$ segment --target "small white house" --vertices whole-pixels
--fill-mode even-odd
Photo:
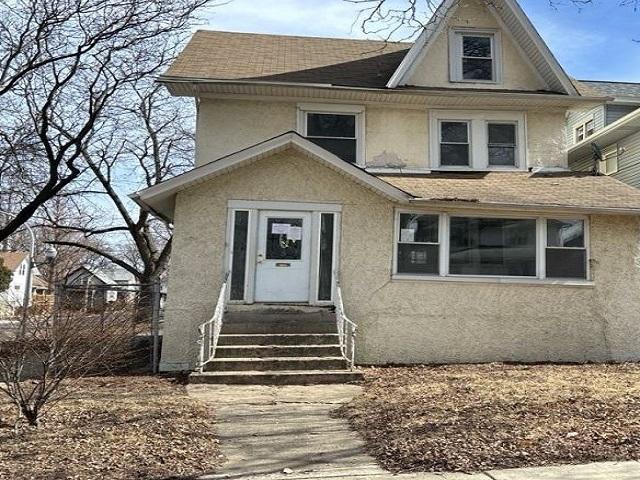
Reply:
[[[24,293],[27,281],[27,267],[30,253],[22,251],[15,251],[13,252],[0,252],[0,258],[2,258],[4,266],[11,270],[12,274],[12,280],[7,290],[0,293],[0,313],[6,313],[6,310],[13,310],[23,305]],[[43,282],[36,281],[41,276],[37,266],[33,266],[32,271],[31,285],[32,291],[36,289],[40,290],[45,289]]]

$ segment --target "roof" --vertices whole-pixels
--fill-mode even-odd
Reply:
[[[416,197],[415,202],[426,202],[456,206],[508,208],[517,209],[565,209],[605,213],[640,213],[640,190],[609,177],[573,172],[536,173],[526,172],[478,172],[474,173],[435,173],[418,176],[406,176],[380,175],[379,178]]]
[[[12,272],[16,270],[29,255],[29,253],[24,251],[15,251],[13,252],[0,252],[0,258],[2,258],[4,266],[11,270]]]
[[[569,147],[568,153],[571,160],[588,155],[593,151],[592,144],[597,144],[602,148],[620,141],[628,136],[640,131],[640,108],[597,131],[591,136],[578,143]]]
[[[218,80],[242,80],[326,84],[345,86],[384,87],[410,48],[412,43],[275,35],[198,30],[162,77],[173,77]]]
[[[595,93],[595,95],[599,95],[615,97],[637,97],[640,102],[640,83],[630,82],[597,81],[581,80],[578,82],[589,88],[591,92]]]
[[[365,169],[342,160],[332,153],[317,145],[295,132],[286,132],[263,142],[218,159],[131,195],[132,199],[142,207],[152,212],[165,220],[172,221],[175,207],[175,195],[180,191],[209,180],[245,165],[273,155],[286,150],[292,149],[328,167],[349,178],[355,182],[387,198],[397,201],[405,201],[409,199],[410,195],[369,173]]]
[[[544,80],[551,91],[559,92],[570,95],[580,95],[572,82],[549,48],[516,0],[497,0],[493,2],[486,2],[486,7],[510,33],[513,39],[528,58],[532,66]],[[456,0],[443,0],[398,68],[391,78],[387,86],[393,88],[404,84],[414,66],[420,62],[431,45],[447,26],[447,22],[455,13],[460,3]]]
[[[96,278],[105,285],[111,285],[123,282],[131,283],[135,283],[135,276],[121,267],[115,266],[108,268],[101,268],[84,265],[77,268],[71,272],[66,277],[67,281],[83,270]]]

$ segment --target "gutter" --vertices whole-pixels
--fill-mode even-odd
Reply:
[[[419,89],[407,87],[400,89],[340,86],[323,83],[305,83],[250,80],[239,80],[209,79],[193,77],[181,77],[159,76],[156,81],[166,85],[189,85],[195,91],[199,85],[225,85],[248,86],[283,87],[308,88],[315,88],[336,91],[370,93],[388,95],[401,95],[406,96],[411,95],[448,97],[446,96],[483,97],[493,98],[498,97],[505,97],[517,99],[566,100],[581,103],[605,103],[613,100],[613,97],[595,97],[577,96],[555,93],[533,93],[478,90],[468,90],[460,89],[460,91],[450,89],[432,90]]]
[[[420,205],[427,204],[432,206],[462,208],[477,210],[488,209],[519,211],[542,212],[557,212],[561,210],[571,212],[579,212],[592,214],[611,215],[640,215],[640,208],[592,207],[585,207],[557,204],[546,205],[532,204],[516,204],[493,202],[482,202],[475,200],[468,200],[456,199],[450,200],[422,198],[409,199],[409,204],[416,204]]]
[[[172,224],[173,223],[171,219],[163,214],[157,211],[144,202],[141,197],[138,193],[133,193],[127,196],[141,208],[141,209],[150,213],[163,221],[168,224]]]

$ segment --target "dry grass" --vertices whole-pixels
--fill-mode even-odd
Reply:
[[[510,468],[567,463],[583,463],[595,461],[640,459],[640,365],[530,366],[495,365],[366,369],[365,392],[339,411],[367,440],[369,451],[387,468],[394,471],[461,471],[470,472],[494,468]]]
[[[214,423],[211,409],[187,396],[184,387],[162,377],[99,377],[83,379],[76,394],[50,409],[38,430],[27,429],[19,436],[14,435],[11,423],[15,413],[9,404],[0,403],[0,478],[13,480],[32,479],[114,479],[148,479],[189,478],[213,470],[220,462],[218,443],[214,435]]]

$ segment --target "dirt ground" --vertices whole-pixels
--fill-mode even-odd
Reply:
[[[497,468],[512,468],[555,464],[640,459],[640,365],[514,366],[495,364],[431,367],[365,369],[365,392],[339,411],[367,440],[369,452],[391,471],[460,471],[469,472]]]
[[[221,461],[211,408],[187,396],[185,387],[169,379],[141,376],[86,378],[77,385],[79,389],[71,397],[56,405],[47,413],[38,429],[27,429],[17,436],[13,433],[14,409],[0,399],[0,479],[22,480],[27,479],[87,479],[147,479],[192,478],[196,475],[212,471]]]

